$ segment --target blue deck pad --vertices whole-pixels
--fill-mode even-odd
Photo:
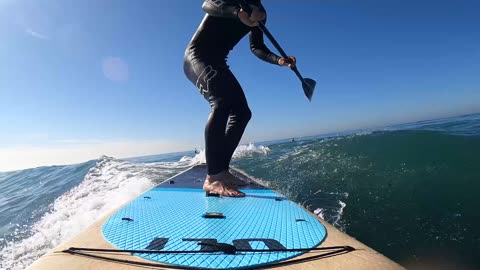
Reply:
[[[118,249],[127,249],[144,250],[148,248],[169,251],[201,250],[197,241],[190,241],[186,239],[212,239],[222,243],[235,244],[238,248],[246,244],[254,249],[266,249],[278,247],[278,243],[287,249],[298,248],[313,248],[320,244],[326,236],[325,226],[296,204],[267,189],[245,189],[246,198],[206,197],[204,192],[199,188],[163,187],[166,185],[160,185],[143,194],[121,209],[107,220],[102,227],[103,236]],[[300,252],[275,252],[261,253],[241,252],[234,255],[201,253],[197,254],[134,254],[138,256],[156,262],[185,267],[196,267],[216,269],[253,267],[280,261],[300,255]],[[203,216],[206,212],[220,212],[226,217],[222,219],[208,219]],[[121,220],[128,217],[132,220]]]

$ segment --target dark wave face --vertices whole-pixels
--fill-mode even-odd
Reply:
[[[341,229],[389,257],[403,264],[424,259],[431,256],[449,256],[480,267],[480,260],[476,257],[480,252],[480,202],[478,195],[480,188],[480,116],[466,116],[461,119],[423,122],[400,126],[391,131],[382,131],[361,135],[354,135],[332,138],[323,138],[270,145],[270,154],[254,156],[237,161],[236,165],[248,173],[265,181],[295,201],[301,203]]]

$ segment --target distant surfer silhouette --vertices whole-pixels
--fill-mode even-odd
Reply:
[[[264,43],[262,31],[257,27],[260,21],[266,23],[266,12],[260,0],[248,0],[247,2],[253,10],[251,16],[241,8],[238,0],[205,0],[202,7],[206,14],[186,49],[184,61],[184,71],[186,76],[198,89],[205,99],[209,102],[211,109],[205,128],[205,153],[208,173],[203,186],[204,191],[218,194],[222,196],[239,197],[246,196],[237,187],[247,184],[231,174],[229,170],[230,161],[237,146],[252,115],[243,91],[240,85],[226,63],[226,59],[230,51],[244,36],[250,33],[250,49],[260,59],[272,64],[291,67],[296,65],[295,57],[282,58],[270,51]]]

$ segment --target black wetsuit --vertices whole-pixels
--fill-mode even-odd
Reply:
[[[211,111],[205,129],[205,148],[208,174],[215,174],[228,169],[233,154],[251,117],[251,113],[242,89],[240,85],[226,63],[228,52],[250,31],[250,46],[253,53],[262,60],[277,65],[280,57],[273,53],[265,46],[261,30],[257,27],[250,27],[242,23],[237,16],[240,9],[239,2],[234,0],[206,0],[202,6],[203,10],[207,13],[193,37],[186,50],[184,64],[184,70],[187,77],[198,89],[211,106]],[[250,0],[249,3],[264,9],[259,0]]]

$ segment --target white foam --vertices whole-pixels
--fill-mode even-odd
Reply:
[[[314,214],[315,214],[319,217],[325,220],[325,210],[322,208],[318,208],[314,210]]]
[[[200,149],[199,153],[197,154],[192,158],[191,158],[190,162],[193,166],[195,164],[199,164],[206,163],[205,149]]]
[[[341,231],[345,231],[345,227],[340,222],[342,218],[346,205],[347,204],[340,200],[338,202],[338,207],[333,208],[333,207],[327,208],[329,207],[324,207],[315,209],[313,212],[319,217],[329,222],[334,226],[341,230]]]
[[[239,145],[236,149],[233,155],[233,159],[238,159],[240,158],[252,156],[256,154],[264,155],[268,155],[269,154],[271,150],[267,147],[262,145],[255,145],[252,143],[247,144],[249,145]]]
[[[31,227],[31,236],[17,242],[11,242],[1,251],[0,260],[0,270],[15,270],[24,269],[39,257],[54,247],[77,234],[103,216],[152,187],[155,183],[180,170],[182,166],[188,166],[192,161],[186,160],[175,162],[164,162],[144,164],[136,164],[103,156],[88,173],[80,184],[55,200],[50,209],[41,219]]]
[[[249,157],[255,155],[255,154],[266,155],[271,151],[268,147],[260,145],[255,145],[252,143],[245,145],[239,145],[236,149],[232,157],[233,160],[238,159],[245,157]],[[178,163],[188,163],[190,167],[191,165],[206,163],[205,149],[200,149],[198,154],[193,157],[183,157]],[[176,165],[179,166],[180,164]]]
[[[338,213],[335,217],[335,219],[333,223],[334,227],[336,225],[339,225],[339,223],[343,215],[344,209],[346,207],[346,203],[342,202],[344,201],[339,201],[340,209],[339,208]]]
[[[357,132],[354,134],[357,136],[364,136],[373,134],[376,131],[374,130],[365,130]]]
[[[312,207],[315,205],[321,205],[321,207],[316,208],[313,212],[319,217],[327,221],[334,226],[342,231],[345,231],[345,225],[342,219],[344,210],[347,204],[341,200],[347,200],[349,193],[345,192],[341,193],[337,192],[326,192],[319,190],[312,194],[316,196],[306,200],[302,205],[308,208]]]

